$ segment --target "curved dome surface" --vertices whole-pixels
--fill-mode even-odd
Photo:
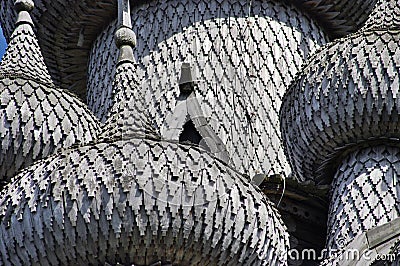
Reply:
[[[400,159],[395,156],[400,153],[400,148],[391,146],[386,144],[363,148],[354,152],[343,159],[338,171],[341,175],[336,175],[331,185],[331,203],[328,218],[328,230],[327,247],[334,249],[339,249],[348,245],[351,241],[362,233],[386,224],[391,222],[400,216],[398,192],[400,189],[400,184],[392,181],[400,176]],[[400,233],[397,229],[392,229],[392,233]]]
[[[91,45],[102,29],[115,17],[116,1],[104,0],[55,0],[51,1],[35,0],[36,9],[34,13],[34,21],[41,24],[38,31],[46,60],[50,68],[50,72],[57,85],[63,88],[72,90],[83,98],[85,97],[87,63]],[[256,2],[240,1],[246,11],[249,5],[259,2],[266,3],[287,3],[295,5],[300,8],[306,13],[314,17],[319,24],[324,25],[327,33],[333,36],[342,36],[358,29],[364,22],[377,0],[321,0],[317,1],[311,0],[293,0],[289,1],[279,0],[265,0]],[[0,18],[6,37],[11,35],[15,19],[12,8],[14,0],[6,0],[0,8]],[[134,1],[139,5],[146,3],[155,3],[152,1]],[[189,18],[193,9],[185,10]],[[66,8],[70,12],[65,12]]]
[[[326,38],[319,27],[294,7],[270,1],[262,1],[254,2],[249,14],[245,1],[177,1],[156,1],[132,9],[132,25],[137,37],[135,56],[139,65],[138,76],[141,83],[141,90],[145,96],[149,114],[162,138],[177,140],[184,130],[184,126],[188,119],[201,120],[202,125],[207,124],[219,139],[215,141],[224,145],[234,168],[251,176],[258,173],[290,175],[290,168],[285,158],[281,144],[278,113],[284,92],[308,55],[326,42]],[[118,55],[113,34],[116,28],[116,22],[112,22],[103,32],[93,44],[89,68],[88,91],[88,105],[99,118],[105,120],[112,105],[113,88],[112,84]],[[181,91],[185,64],[191,68],[191,79],[186,83],[192,83],[193,91],[191,98]],[[194,10],[194,16],[186,16],[186,10]],[[168,131],[170,127],[177,129],[173,134]],[[195,125],[201,134],[200,125]]]
[[[13,183],[9,184],[0,196],[0,232],[3,240],[0,244],[0,263],[13,265],[38,263],[45,265],[71,265],[83,262],[96,265],[105,263],[147,265],[157,262],[181,265],[286,265],[288,238],[285,228],[276,210],[265,196],[245,179],[225,165],[196,148],[164,142],[145,140],[127,140],[82,147],[65,151],[40,162],[20,173]]]
[[[83,144],[94,140],[99,130],[97,119],[89,111],[86,106],[69,93],[52,87],[46,86],[33,80],[17,77],[19,78],[4,78],[0,80],[0,115],[2,123],[0,125],[0,138],[2,145],[0,153],[0,176],[3,182],[11,177],[19,170],[32,164],[33,162],[52,154],[61,149],[66,148],[78,143]]]
[[[7,181],[19,170],[30,165],[35,161],[45,157],[61,149],[66,148],[78,143],[88,143],[96,137],[99,129],[98,121],[84,105],[70,93],[59,89],[54,86],[42,57],[39,45],[36,38],[28,15],[27,20],[18,22],[6,52],[0,64],[0,160],[0,184]]]
[[[351,150],[352,146],[363,145],[364,142],[397,142],[400,137],[400,123],[399,119],[400,109],[400,87],[399,83],[400,63],[400,49],[399,45],[400,37],[400,29],[391,22],[387,24],[383,23],[368,27],[357,33],[329,44],[311,58],[304,69],[300,73],[287,93],[281,111],[281,122],[282,132],[286,145],[286,150],[301,180],[313,180],[317,182],[328,182],[335,171],[329,170],[326,166],[336,167],[337,158],[344,149]],[[374,21],[377,17],[376,13],[370,20]]]

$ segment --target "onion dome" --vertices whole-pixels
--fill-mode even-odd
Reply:
[[[327,247],[334,249],[347,249],[351,248],[360,249],[357,245],[362,241],[353,240],[361,234],[367,232],[369,241],[374,248],[380,240],[386,246],[385,238],[392,238],[390,235],[394,233],[400,234],[399,227],[390,226],[391,221],[400,218],[400,199],[398,193],[400,189],[400,184],[398,181],[400,178],[400,147],[396,147],[388,143],[379,145],[372,144],[368,147],[364,147],[353,151],[342,160],[331,186],[330,205],[328,217],[328,234]],[[390,229],[386,230],[375,230],[379,227],[384,227],[384,225],[389,225]],[[372,236],[372,231],[378,231],[377,236]],[[345,247],[355,241],[354,246]]]
[[[150,265],[154,263],[178,265],[287,265],[288,235],[278,212],[262,192],[237,173],[200,149],[172,143],[133,139],[109,143],[105,143],[68,150],[41,161],[18,175],[15,182],[7,186],[0,195],[0,232],[2,239],[0,246],[0,264],[9,265],[78,265],[82,263],[93,265],[115,264],[132,265]]]
[[[356,31],[362,26],[367,19],[370,13],[373,9],[378,0],[305,0],[292,0],[291,2],[303,11],[308,13],[323,26],[330,36],[334,38],[341,37]]]
[[[400,135],[400,97],[399,92],[400,55],[399,45],[400,33],[398,16],[394,14],[399,14],[400,1],[381,1],[374,13],[367,23],[365,28],[357,33],[329,44],[312,56],[291,87],[286,94],[280,115],[283,138],[286,144],[286,151],[301,181],[311,180],[317,183],[329,183],[343,157],[356,148],[373,143],[377,144],[381,143],[397,145]]]
[[[86,79],[88,56],[92,43],[101,31],[115,16],[116,1],[104,0],[89,1],[55,0],[50,1],[40,0],[34,0],[37,7],[34,13],[34,21],[40,21],[38,32],[44,52],[45,59],[50,68],[51,74],[57,85],[64,89],[70,89],[84,98],[86,90]],[[304,12],[312,16],[317,22],[325,27],[327,33],[333,37],[340,36],[356,31],[365,21],[377,0],[289,0],[272,2],[283,2],[293,4]],[[8,40],[12,31],[15,19],[12,9],[14,0],[5,0],[0,8],[0,18],[5,35]],[[135,2],[135,5],[161,5],[165,2],[147,0]],[[210,0],[203,0],[196,3],[200,6],[209,4]],[[232,1],[237,5],[237,1]],[[240,5],[245,5],[244,1]]]
[[[105,264],[148,265],[157,264],[191,265],[287,265],[288,234],[279,214],[263,193],[245,178],[200,148],[167,142],[145,139],[147,131],[138,127],[136,120],[126,116],[128,123],[122,125],[127,135],[111,134],[106,142],[68,149],[41,161],[22,171],[0,194],[0,234],[3,240],[0,244],[0,264],[77,265],[83,263],[98,265]],[[133,35],[125,19],[129,13],[129,0],[119,0],[120,26],[117,36],[120,56],[116,78],[134,78],[133,71],[134,67],[132,53]],[[124,89],[134,97],[139,97],[134,79],[126,89],[116,80],[120,90]],[[120,119],[110,119],[109,123],[120,127]]]
[[[297,9],[287,4],[274,1],[253,1],[249,12],[245,1],[189,0],[191,1],[158,1],[153,4],[132,8],[132,24],[138,40],[134,53],[138,66],[137,75],[140,81],[140,90],[146,100],[146,116],[151,117],[153,127],[157,129],[162,138],[183,143],[188,142],[208,148],[216,157],[227,162],[235,169],[250,176],[262,173],[270,176],[279,174],[288,177],[291,171],[281,144],[278,114],[284,92],[308,56],[328,40],[318,25]],[[93,44],[89,63],[88,102],[89,107],[102,121],[113,104],[113,70],[119,57],[113,33],[119,28],[114,20],[101,33]],[[193,10],[196,20],[188,19],[186,10]],[[194,134],[198,137],[190,139]]]
[[[158,139],[160,138],[151,124],[149,115],[146,106],[144,94],[141,90],[136,72],[136,65],[133,54],[133,48],[136,44],[136,37],[131,28],[130,16],[115,33],[116,44],[120,52],[116,68],[113,86],[113,90],[114,95],[113,100],[114,104],[111,109],[101,137],[107,139],[128,139],[133,137],[140,138],[149,138]]]
[[[76,143],[86,143],[94,139],[99,128],[97,120],[84,105],[71,94],[58,89],[54,86],[42,57],[38,43],[33,30],[33,24],[28,11],[33,9],[33,2],[28,0],[18,0],[15,7],[18,12],[18,19],[8,47],[0,66],[0,139],[1,143],[0,158],[0,182],[5,182],[19,170],[30,165],[35,161],[45,157],[57,151],[62,148],[66,148]]]

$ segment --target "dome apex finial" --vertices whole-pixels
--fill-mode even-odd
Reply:
[[[136,36],[132,29],[122,26],[116,31],[115,36],[115,41],[118,48],[120,48],[125,45],[132,46],[130,47],[135,47],[136,45]]]
[[[31,17],[29,13],[34,9],[34,2],[31,0],[17,0],[15,3],[15,8],[18,13],[18,16],[16,24],[17,26],[21,24],[29,24],[32,26],[34,25]]]
[[[15,8],[17,11],[18,12],[24,11],[31,12],[34,8],[34,2],[31,0],[17,0],[15,3]]]
[[[117,46],[120,51],[119,59],[118,60],[118,64],[129,61],[130,62],[134,62],[133,49],[136,45],[136,36],[132,29],[131,17],[130,12],[130,4],[129,0],[118,0],[118,21],[119,27],[115,34],[115,41]]]

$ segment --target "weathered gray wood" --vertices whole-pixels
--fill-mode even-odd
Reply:
[[[291,160],[299,179],[303,181],[308,180],[329,183],[335,172],[331,167],[340,162],[340,155],[352,146],[357,146],[369,141],[384,142],[397,142],[400,137],[400,108],[398,100],[400,96],[399,81],[400,64],[399,59],[399,49],[392,53],[394,43],[398,44],[400,38],[399,23],[397,19],[390,19],[372,27],[368,26],[359,32],[346,38],[340,39],[329,44],[319,52],[312,56],[291,86],[285,98],[281,111],[281,122],[282,134],[286,144],[286,150]],[[392,10],[393,14],[389,18],[398,13],[391,8],[386,8],[382,10]],[[369,20],[373,22],[379,11]],[[399,4],[393,1],[392,6]]]
[[[113,105],[102,135],[97,142],[65,150],[23,170],[0,194],[0,234],[7,244],[0,247],[0,264],[14,264],[69,265],[83,262],[91,264],[135,264],[168,263],[188,265],[194,264],[235,265],[240,264],[265,265],[270,262],[279,265],[285,265],[288,246],[288,235],[277,211],[263,194],[250,184],[247,179],[206,152],[195,147],[154,140],[157,136],[157,126],[153,122],[155,114],[149,115],[146,99],[150,97],[166,97],[159,80],[165,80],[168,75],[156,73],[152,80],[154,87],[142,91],[137,79],[132,49],[134,45],[134,33],[129,29],[129,9],[125,9],[128,0],[120,1],[120,10],[128,13],[120,16],[120,28],[116,33],[120,54],[116,68],[113,86]],[[81,134],[87,134],[88,122],[81,118],[89,114],[84,108],[80,109],[68,98],[47,91],[44,82],[37,82],[28,90],[36,107],[32,115],[23,118],[34,126],[45,124],[46,137],[58,143],[69,128],[76,128]],[[7,120],[14,121],[18,113],[18,105],[25,101],[17,89],[25,84],[25,79],[15,79],[15,89],[9,89],[5,116],[12,116]],[[195,117],[197,125],[211,135],[206,119]],[[26,139],[33,141],[40,134],[28,129]],[[198,116],[200,108],[198,104],[189,110],[190,115]],[[53,112],[54,106],[61,108],[64,118]],[[165,58],[169,55],[165,47],[159,47],[163,51],[159,58]],[[23,144],[26,154],[30,153],[30,147],[25,140]],[[33,151],[40,154],[41,147],[35,144]],[[163,31],[169,30],[170,24]]]
[[[6,248],[0,248],[0,261],[6,265],[13,257],[23,259],[23,252],[37,255],[26,257],[29,262],[40,260],[53,265],[52,259],[62,264],[72,264],[84,261],[95,264],[109,262],[133,263],[150,262],[149,258],[156,258],[175,263],[191,264],[195,260],[201,265],[208,261],[214,264],[226,264],[224,260],[218,261],[219,256],[226,257],[232,263],[263,265],[266,254],[272,253],[271,259],[283,264],[286,259],[287,237],[284,228],[276,211],[265,197],[237,173],[211,157],[205,151],[169,143],[141,140],[132,140],[97,145],[71,150],[49,158],[24,171],[20,176],[1,193],[0,214],[0,231],[7,243]],[[147,173],[145,185],[139,185],[137,176],[130,177],[130,190],[125,192],[122,188],[125,172],[135,169],[137,173],[146,171],[148,158],[136,159],[132,160],[131,154],[141,150],[151,151],[156,147],[164,156],[168,149],[174,149],[176,156],[186,158],[194,152],[208,167],[199,172],[199,180],[195,188],[196,200],[182,201],[183,194],[190,198],[189,187],[181,184],[191,184],[185,177],[191,175],[191,168],[196,169],[193,161],[183,160],[179,162],[180,167],[171,168],[171,163],[163,156],[153,164],[170,168],[170,174],[178,178],[173,180],[153,172]],[[92,180],[84,178],[88,167],[81,163],[74,166],[69,173],[61,170],[72,161],[67,158],[78,156],[75,160],[82,162],[99,158],[106,158],[111,150],[115,150],[115,155],[122,163],[122,169],[116,170],[112,163],[105,163],[103,168],[93,168],[94,173],[98,178],[96,187],[92,187],[88,184]],[[18,237],[18,228],[46,236],[43,240],[26,237]],[[33,223],[15,219],[19,216],[18,209],[8,207],[18,205],[23,217],[32,218]],[[158,192],[154,189],[159,182],[164,184],[164,194]],[[51,183],[49,190],[38,190],[40,183],[45,187]],[[19,253],[12,247],[20,241]],[[80,191],[79,196],[75,197],[74,186]],[[114,174],[110,176],[101,174],[104,170]],[[47,258],[39,251],[44,246]],[[36,212],[27,204],[31,200]],[[65,256],[58,253],[61,248],[65,251]],[[23,183],[33,184],[29,187],[23,187]],[[106,187],[110,185],[114,187],[110,192]],[[204,196],[205,192],[211,196],[207,200]],[[17,195],[15,199],[4,195]],[[11,220],[10,228],[4,226]],[[10,211],[10,215],[4,216],[6,211]],[[161,247],[153,250],[154,245]],[[64,193],[52,193],[60,190]],[[97,258],[89,254],[98,254]],[[240,201],[243,196],[247,201]],[[87,191],[89,187],[95,191]],[[175,237],[168,236],[171,232]],[[247,227],[244,221],[252,227]],[[87,244],[90,239],[92,245]],[[278,249],[277,242],[281,243]]]
[[[207,127],[203,128],[201,124],[195,125],[197,130],[204,139],[212,135],[210,141],[224,144],[218,146],[218,150],[227,150],[221,154],[215,154],[220,158],[231,158],[233,166],[240,171],[252,175],[259,173],[273,174],[283,173],[287,176],[291,173],[281,145],[278,113],[284,92],[308,55],[326,41],[319,27],[296,9],[273,1],[254,2],[251,9],[251,16],[247,17],[248,13],[248,1],[214,3],[214,1],[172,1],[167,4],[159,0],[151,4],[132,9],[133,28],[137,36],[138,43],[135,54],[139,67],[137,74],[146,101],[145,112],[163,139],[178,140],[185,124],[189,118],[185,118],[185,113],[179,114],[182,97],[179,86],[182,64],[190,63],[193,74],[194,91],[202,113],[201,117],[207,119]],[[100,119],[104,121],[114,102],[112,80],[114,67],[117,61],[117,49],[113,43],[113,36],[116,26],[114,21],[101,33],[93,44],[89,66],[88,93],[88,104]],[[186,16],[179,16],[179,9],[190,10],[194,13],[190,20]],[[200,3],[204,8],[204,14],[197,8]]]
[[[96,137],[99,130],[98,121],[90,112],[84,104],[71,94],[58,88],[53,84],[44,61],[40,48],[31,23],[28,18],[30,14],[24,13],[23,19],[19,20],[8,45],[7,51],[0,64],[0,111],[2,119],[0,123],[0,139],[2,143],[0,151],[0,187],[20,170],[38,160],[54,153],[63,148],[67,148],[78,142],[87,143],[91,141]],[[20,12],[27,12],[25,9]]]
[[[371,229],[389,222],[400,216],[399,177],[400,155],[400,117],[399,106],[400,88],[398,82],[400,75],[400,63],[398,65],[400,32],[400,2],[396,0],[380,0],[365,27],[357,33],[329,44],[312,56],[286,94],[281,111],[281,126],[287,153],[300,181],[309,181],[328,184],[332,181],[331,188],[327,246],[328,250],[341,249],[346,250],[349,243],[359,235]]]
[[[375,146],[356,151],[343,160],[338,170],[332,185],[332,192],[330,206],[328,226],[328,241],[327,246],[334,249],[344,247],[359,234],[375,227],[380,226],[400,217],[400,199],[397,194],[400,189],[400,176],[393,171],[400,168],[399,148],[383,146]],[[392,163],[388,160],[388,156],[394,156],[398,158]],[[372,238],[370,245],[373,245]]]

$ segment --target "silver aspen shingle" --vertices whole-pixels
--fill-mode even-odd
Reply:
[[[54,153],[63,148],[67,148],[78,143],[88,143],[94,139],[99,129],[98,121],[90,112],[85,105],[69,92],[59,89],[53,84],[42,56],[41,50],[33,30],[33,23],[27,10],[22,6],[19,12],[19,18],[5,54],[0,65],[0,139],[1,143],[0,158],[0,184],[8,181],[16,172],[38,160]],[[17,8],[21,1],[17,1]]]
[[[398,182],[399,178],[400,104],[399,100],[400,92],[400,51],[399,47],[400,35],[400,0],[381,0],[364,27],[356,33],[328,44],[313,55],[295,80],[285,96],[280,114],[283,138],[286,145],[286,152],[299,180],[331,185],[328,224],[327,249],[343,251],[360,248],[367,233],[367,240],[372,242],[372,236],[368,236],[371,230],[394,221],[400,217],[400,202]],[[384,245],[386,232],[382,231],[378,241],[370,246],[378,249],[379,245]],[[336,265],[340,260],[340,256],[331,256],[325,265]]]
[[[191,1],[158,1],[132,8],[132,24],[137,37],[138,43],[134,53],[138,66],[137,76],[147,105],[146,115],[152,118],[152,124],[162,139],[177,140],[189,120],[193,121],[198,132],[214,146],[220,158],[230,162],[238,170],[251,176],[258,173],[290,175],[291,171],[285,157],[281,143],[278,114],[282,96],[307,56],[325,43],[327,38],[322,32],[321,28],[294,7],[272,1],[258,1],[249,6],[246,1]],[[93,44],[89,63],[88,96],[88,105],[100,120],[105,120],[113,103],[113,92],[112,79],[118,56],[112,33],[116,30],[116,22],[112,22],[98,37]],[[192,68],[192,81],[193,91],[188,97],[183,94],[180,82],[185,64]],[[186,15],[186,10],[192,10],[190,15]]]
[[[400,108],[400,0],[139,0],[3,0],[0,5],[0,22],[9,46],[0,64],[0,265],[319,265],[380,265],[384,260],[393,266],[398,264],[400,251],[400,124],[399,120]]]
[[[36,264],[47,265],[75,265],[84,262],[97,265],[106,263],[115,264],[119,262],[123,264],[149,265],[158,261],[182,265],[286,265],[288,245],[288,236],[279,214],[267,198],[244,177],[198,148],[161,141],[133,139],[108,143],[104,143],[73,149],[48,158],[25,170],[0,193],[0,232],[3,240],[0,245],[0,263],[18,265]]]
[[[24,169],[0,194],[0,234],[4,240],[0,246],[0,264],[26,265],[33,264],[50,265],[107,264],[150,265],[155,263],[164,264],[195,265],[287,265],[288,233],[277,210],[264,194],[245,177],[201,147],[158,140],[150,118],[146,116],[145,98],[137,81],[135,64],[133,56],[134,34],[130,28],[129,1],[120,0],[118,27],[116,38],[119,53],[113,85],[115,96],[111,114],[104,127],[100,139],[88,144],[67,149]]]

